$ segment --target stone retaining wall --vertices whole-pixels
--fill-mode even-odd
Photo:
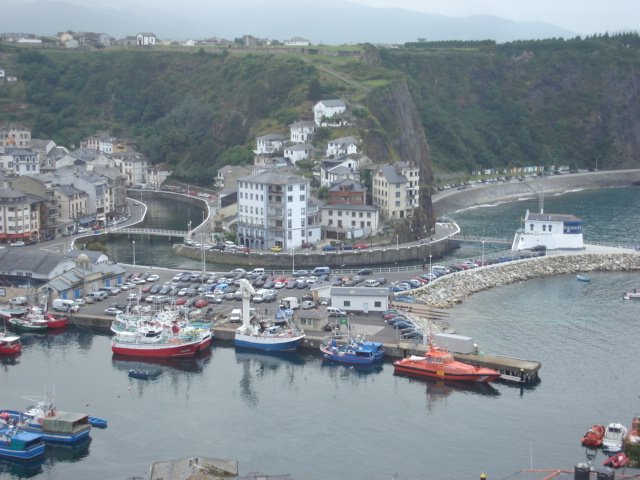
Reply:
[[[433,283],[415,291],[415,295],[418,300],[432,307],[443,308],[450,308],[475,293],[488,289],[535,278],[567,274],[572,274],[597,271],[605,271],[624,272],[640,270],[640,254],[634,253],[604,254],[586,254],[581,254],[538,257],[459,272],[442,277]]]

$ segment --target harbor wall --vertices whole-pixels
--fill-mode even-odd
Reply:
[[[295,268],[312,268],[318,266],[326,266],[337,268],[346,266],[353,267],[367,267],[373,265],[412,261],[427,263],[430,255],[437,259],[455,246],[455,242],[444,240],[445,241],[421,244],[400,244],[397,249],[393,246],[377,247],[361,250],[357,249],[337,252],[326,252],[309,250],[298,252],[293,256],[288,252],[273,253],[269,252],[231,253],[214,250],[205,251],[206,261],[211,263],[232,265],[238,267],[266,267],[270,269],[292,269],[295,263]],[[200,248],[192,247],[182,244],[174,244],[172,248],[175,254],[196,260],[202,260],[202,252]]]
[[[440,278],[433,282],[419,289],[414,290],[414,294],[419,301],[435,308],[450,308],[459,303],[472,294],[492,288],[536,278],[590,272],[627,272],[640,271],[640,253],[631,252],[629,253],[606,253],[558,254],[542,257],[537,257],[498,264],[453,273]]]

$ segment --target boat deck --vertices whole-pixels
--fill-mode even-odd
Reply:
[[[507,480],[573,480],[580,477],[575,475],[574,470],[558,469],[526,469],[509,476]],[[620,479],[628,479],[637,478],[640,474],[640,469],[630,468],[623,468],[615,471],[615,478]],[[604,471],[603,467],[593,467],[589,473],[585,480],[596,480],[598,477],[598,473]]]
[[[534,383],[540,380],[538,374],[541,367],[541,362],[496,355],[482,354],[477,354],[473,353],[469,354],[454,353],[453,355],[456,360],[473,365],[495,369],[501,372],[503,380],[525,383]]]

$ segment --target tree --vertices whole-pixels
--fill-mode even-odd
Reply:
[[[308,88],[308,97],[310,101],[316,102],[320,100],[322,95],[322,90],[320,82],[317,78],[313,78],[309,83]]]

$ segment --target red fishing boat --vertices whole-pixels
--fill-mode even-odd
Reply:
[[[585,434],[582,438],[581,442],[583,446],[591,448],[600,448],[602,445],[605,432],[605,426],[597,424],[592,426]]]
[[[628,465],[630,461],[629,457],[623,452],[620,452],[604,460],[603,465],[617,469],[618,468],[622,468]]]
[[[13,355],[18,354],[21,350],[21,343],[19,337],[14,335],[9,335],[5,332],[0,332],[0,355]]]
[[[194,357],[199,351],[204,351],[210,347],[212,339],[211,331],[196,328],[174,329],[167,325],[158,326],[148,326],[142,327],[133,335],[120,334],[115,336],[112,341],[112,350],[114,354],[133,357],[164,358]]]
[[[413,355],[398,361],[394,362],[394,373],[404,374],[416,377],[429,378],[452,381],[469,382],[492,382],[501,376],[500,372],[489,368],[473,366],[455,360],[449,351],[431,345],[424,356],[417,356]]]
[[[46,312],[44,316],[46,320],[48,329],[59,329],[67,327],[69,324],[69,320],[66,316],[57,317],[50,313]]]

